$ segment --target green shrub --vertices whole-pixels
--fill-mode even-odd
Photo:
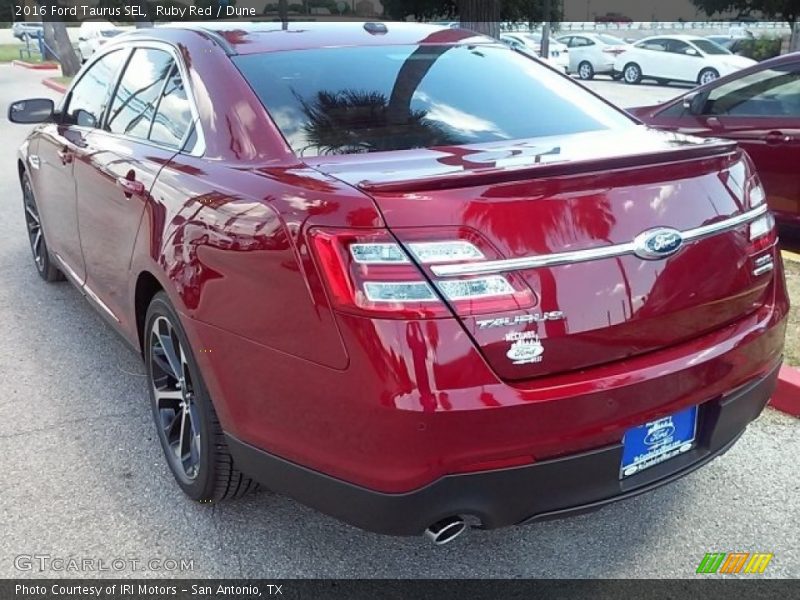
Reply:
[[[732,49],[735,53],[752,59],[758,61],[762,61],[779,55],[781,50],[781,38],[763,36],[765,37],[742,40],[736,43],[736,46]]]

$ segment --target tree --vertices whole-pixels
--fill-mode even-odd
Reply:
[[[795,24],[800,16],[800,0],[692,0],[693,4],[710,16],[719,13],[723,14],[728,13],[744,16],[748,16],[754,13],[762,15],[766,18],[785,20],[791,25]]]
[[[81,64],[66,30],[66,25],[64,21],[59,21],[51,22],[44,20],[43,26],[44,41],[46,48],[53,54],[61,65],[62,75],[66,77],[73,77],[79,70]],[[37,0],[38,5],[46,9],[47,14],[51,13],[53,8],[56,4],[55,0]]]
[[[391,19],[402,20],[411,17],[418,21],[433,20],[451,20],[459,18],[464,27],[494,36],[498,36],[500,23],[505,22],[535,24],[543,21],[558,22],[561,17],[561,0],[552,0],[550,11],[546,14],[544,0],[382,0],[386,13]]]
[[[283,24],[283,29],[288,29],[288,0],[279,0],[278,9],[279,17]]]
[[[461,24],[464,28],[488,35],[495,38],[499,38],[500,32],[501,8],[501,2],[494,0],[458,0],[458,9]]]

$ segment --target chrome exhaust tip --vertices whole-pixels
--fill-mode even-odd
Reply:
[[[425,531],[425,536],[429,538],[435,545],[444,545],[454,540],[462,534],[466,530],[466,525],[463,519],[458,516],[452,516],[441,520],[428,527]]]

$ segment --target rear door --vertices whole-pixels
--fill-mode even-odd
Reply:
[[[133,51],[117,86],[102,127],[92,134],[89,141],[92,156],[90,164],[76,173],[79,196],[78,206],[82,247],[87,269],[87,288],[114,319],[120,321],[134,312],[129,309],[129,267],[134,243],[151,187],[163,166],[183,147],[191,129],[192,115],[186,90],[175,57],[168,47],[138,47]]]
[[[667,51],[668,44],[669,40],[660,38],[642,41],[635,45],[636,51],[632,53],[630,62],[638,62],[644,76],[655,77],[665,77],[665,73],[669,71],[670,67],[669,63],[671,56]],[[625,54],[622,57],[626,63],[629,55]]]
[[[684,41],[671,38],[668,42],[667,50],[668,54],[668,61],[664,63],[664,73],[666,78],[679,81],[695,81],[703,65],[703,60],[697,50]]]
[[[710,134],[735,140],[746,150],[753,160],[767,192],[769,204],[779,218],[800,224],[800,61],[792,64],[765,70],[753,75],[722,85],[711,91],[704,107]]]
[[[568,44],[570,60],[570,71],[576,72],[580,63],[587,60],[592,65],[593,69],[597,69],[597,61],[594,56],[596,47],[593,41],[586,37],[582,36],[573,36]]]
[[[766,190],[770,207],[785,221],[800,222],[800,177],[797,172],[800,161],[800,61],[751,72],[739,78],[712,86],[693,102],[697,108],[694,114],[680,103],[671,105],[649,120],[655,126],[694,135],[725,138],[737,141],[753,159]]]
[[[126,51],[115,51],[104,56],[88,68],[66,96],[62,105],[60,119],[42,128],[38,147],[39,173],[35,180],[39,209],[47,234],[49,248],[57,257],[63,269],[78,283],[83,283],[85,276],[85,265],[80,243],[79,235],[75,172],[81,170],[92,159],[88,139],[99,125],[111,92],[112,84],[126,56]]]

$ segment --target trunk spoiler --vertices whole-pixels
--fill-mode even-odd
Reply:
[[[660,149],[650,152],[555,162],[493,167],[453,171],[439,174],[425,175],[409,173],[412,177],[392,179],[388,177],[378,180],[365,179],[356,184],[359,189],[369,193],[401,193],[431,191],[464,187],[471,187],[523,180],[533,178],[570,175],[603,171],[644,167],[666,163],[712,158],[720,158],[734,153],[737,149],[736,142],[718,139],[711,139],[702,144],[693,143],[669,149]]]

